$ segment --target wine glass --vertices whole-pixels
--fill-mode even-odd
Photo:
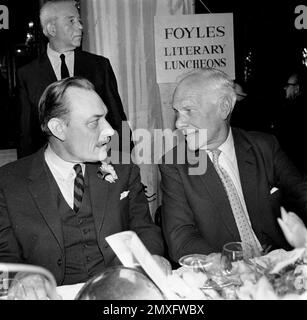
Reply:
[[[222,269],[224,273],[228,274],[233,272],[233,264],[234,262],[244,260],[245,255],[244,253],[245,247],[243,247],[242,242],[229,242],[224,245],[222,250],[221,257],[221,263]]]
[[[191,254],[181,257],[179,260],[179,264],[186,269],[192,271],[196,273],[201,272],[205,273],[206,271],[206,267],[210,266],[212,262],[208,262],[207,256],[202,254]]]
[[[36,300],[45,299],[58,300],[59,298],[56,291],[56,282],[52,274],[44,268],[32,265],[9,263],[0,263],[0,300]]]

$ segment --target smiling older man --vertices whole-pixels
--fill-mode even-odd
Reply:
[[[73,77],[58,81],[48,86],[41,98],[39,105],[39,117],[42,129],[48,135],[48,144],[33,155],[0,168],[0,262],[15,262],[33,264],[48,268],[56,278],[58,285],[84,282],[108,266],[120,263],[106,241],[105,237],[124,230],[134,230],[148,249],[162,265],[168,262],[159,255],[163,255],[163,242],[159,228],[152,222],[147,201],[142,189],[138,166],[131,164],[113,164],[117,177],[114,183],[103,179],[96,174],[101,161],[107,157],[107,145],[114,131],[106,119],[108,110],[90,82],[83,78]]]
[[[274,137],[263,133],[248,132],[230,127],[229,121],[236,99],[233,83],[224,72],[213,69],[203,69],[192,72],[184,77],[176,87],[173,98],[173,107],[177,114],[176,127],[185,134],[188,153],[195,153],[207,159],[207,171],[198,175],[189,175],[189,168],[194,165],[187,161],[183,164],[161,164],[163,198],[162,205],[162,224],[171,258],[176,261],[182,256],[194,253],[207,254],[221,251],[224,244],[233,241],[242,241],[250,255],[259,255],[264,248],[289,248],[276,220],[280,213],[280,200],[286,200],[289,207],[306,221],[307,215],[307,188],[304,179],[282,151]],[[206,130],[207,135],[201,135],[201,129]]]

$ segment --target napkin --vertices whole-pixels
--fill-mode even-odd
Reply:
[[[109,236],[105,238],[108,243],[119,259],[125,267],[134,267],[137,265],[141,266],[142,268],[151,279],[163,293],[167,299],[176,299],[177,297],[175,293],[169,288],[167,281],[167,277],[164,272],[152,256],[138,236],[134,231],[124,231]]]
[[[303,258],[306,248],[300,248],[299,249],[295,249],[291,251],[283,253],[284,254],[280,257],[280,261],[278,261],[274,267],[270,272],[272,274],[277,273],[281,270],[287,266],[295,263],[298,259]]]

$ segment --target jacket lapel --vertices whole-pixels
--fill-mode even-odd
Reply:
[[[82,54],[82,52],[78,49],[75,50],[75,55],[74,60],[75,58],[74,67],[74,75],[77,76],[81,76],[91,80],[92,81],[93,81],[91,71],[88,65],[88,61],[84,61]]]
[[[56,206],[56,202],[53,198],[52,193],[50,189],[49,178],[47,172],[47,165],[44,159],[44,148],[38,151],[38,152],[33,160],[32,167],[28,178],[29,180],[29,189],[34,201],[38,208],[40,213],[44,219],[46,223],[51,230],[59,244],[62,249],[64,248],[62,231],[61,222]]]
[[[97,175],[98,165],[91,164],[87,164],[86,167],[87,172],[89,181],[89,189],[92,208],[93,217],[94,219],[97,237],[99,239],[100,232],[106,212],[106,207],[108,195],[109,188],[109,184],[107,181],[100,179]]]
[[[239,237],[238,229],[237,228],[227,195],[222,183],[208,155],[207,156],[207,169],[205,174],[201,175],[200,178],[206,189],[206,190],[210,197],[212,202],[214,205],[216,214],[220,215],[221,219],[230,233],[235,238]]]
[[[48,85],[53,82],[57,81],[57,79],[54,71],[50,61],[48,57],[46,51],[41,57],[40,55],[39,62],[40,66],[39,70],[43,70],[45,71],[41,73],[40,77],[40,81],[41,85],[46,87]]]
[[[236,155],[240,178],[243,193],[248,212],[251,222],[253,229],[257,235],[260,231],[259,226],[260,226],[259,215],[257,211],[258,205],[258,190],[256,180],[257,182],[257,167],[255,161],[255,157],[253,153],[252,145],[245,139],[239,131],[232,129],[233,135]]]

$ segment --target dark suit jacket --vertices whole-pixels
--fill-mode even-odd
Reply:
[[[0,168],[0,262],[16,262],[32,264],[42,266],[50,270],[56,278],[58,284],[62,284],[65,268],[65,254],[60,216],[56,209],[56,205],[51,194],[47,176],[47,166],[44,160],[43,150],[39,150],[36,154],[19,160]],[[163,255],[163,244],[160,229],[152,221],[149,211],[148,204],[142,189],[138,167],[134,165],[114,165],[119,179],[114,183],[110,183],[97,177],[98,164],[86,164],[86,170],[88,171],[90,195],[97,238],[97,242],[105,261],[106,266],[118,263],[114,253],[105,240],[106,236],[125,230],[134,230],[151,253]],[[130,191],[128,196],[120,200],[120,194],[124,191]]]
[[[224,244],[231,241],[241,241],[226,193],[209,157],[207,157],[207,171],[201,175],[188,175],[189,164],[161,164],[163,198],[162,203],[162,224],[170,255],[176,261],[183,255],[194,253],[208,254],[212,252],[220,252]],[[252,227],[262,245],[272,245],[272,248],[281,248],[290,249],[277,223],[277,218],[280,214],[280,197],[288,200],[282,204],[297,213],[306,221],[307,213],[307,186],[303,178],[282,151],[274,137],[263,133],[249,132],[233,128],[233,135],[236,155],[242,188]],[[272,187],[280,188],[278,192],[271,194]]]
[[[40,97],[47,86],[53,82],[57,81],[55,73],[46,52],[45,54],[18,70],[17,85],[17,89],[20,111],[20,139],[18,149],[18,158],[29,155],[36,151],[46,143],[46,139],[40,128],[38,117],[38,105]],[[116,79],[110,63],[107,58],[79,50],[75,50],[74,75],[84,77],[93,83],[97,92],[105,103],[108,109],[107,119],[113,128],[121,134],[121,122],[127,120],[118,91]]]

